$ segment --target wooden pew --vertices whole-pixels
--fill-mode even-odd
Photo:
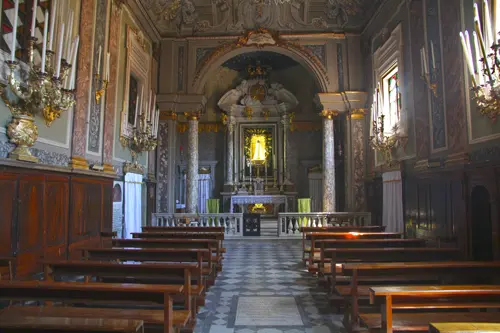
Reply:
[[[192,319],[195,320],[196,312],[196,302],[192,302],[193,299],[204,297],[204,287],[200,278],[198,285],[192,287],[191,280],[191,276],[199,271],[199,265],[196,263],[146,263],[139,264],[135,263],[124,263],[86,260],[82,261],[72,260],[60,260],[56,261],[41,261],[44,268],[44,276],[47,281],[54,281],[55,276],[85,276],[86,283],[95,277],[100,279],[105,278],[114,282],[117,280],[121,282],[124,280],[134,282],[145,283],[149,282],[160,283],[183,282],[183,301],[185,310],[191,310]]]
[[[419,284],[431,282],[444,284],[463,283],[471,283],[475,282],[484,283],[484,279],[488,279],[487,283],[492,283],[491,276],[500,276],[500,261],[496,262],[452,261],[445,261],[443,262],[425,262],[351,263],[342,264],[341,273],[344,276],[349,278],[350,286],[336,286],[337,293],[346,298],[348,305],[344,320],[344,325],[351,327],[357,322],[359,311],[359,300],[360,298],[369,296],[369,288],[375,285],[387,285],[404,282],[403,283]]]
[[[13,307],[0,312],[0,332],[5,333],[55,333],[59,332],[86,333],[90,332],[97,333],[113,332],[124,333],[140,333],[144,332],[143,321],[139,320],[119,319],[111,319],[99,317],[80,318],[64,315],[62,308],[54,308],[59,312],[59,316],[45,316],[43,312],[54,312],[52,308],[38,308],[40,311],[27,311],[22,307]]]
[[[140,239],[112,239],[112,246],[117,247],[154,248],[183,248],[192,249],[197,248],[208,249],[212,252],[215,252],[215,256],[212,257],[212,261],[217,267],[219,271],[222,269],[222,260],[220,244],[216,239],[190,239],[168,238],[150,238]]]
[[[330,239],[400,239],[403,237],[403,233],[382,232],[314,232],[306,234],[306,240],[310,240],[311,246],[310,248],[305,247],[305,251],[309,254],[309,258],[313,257],[317,253],[319,253],[319,248],[317,248],[316,243],[317,240]]]
[[[142,229],[143,232],[213,232],[220,233],[224,234],[226,228],[222,227],[206,227],[177,226],[173,227],[161,226],[143,226]]]
[[[202,232],[196,231],[194,232],[190,231],[186,232],[176,231],[171,231],[169,232],[164,231],[160,232],[145,232],[131,233],[133,238],[140,238],[144,239],[151,238],[170,238],[193,239],[213,239],[218,241],[221,252],[222,252],[223,246],[224,234],[219,232],[208,232],[204,231]]]
[[[13,280],[13,273],[15,258],[13,257],[0,257],[0,280],[4,279]]]
[[[163,310],[144,310],[136,309],[128,310],[109,308],[78,308],[77,312],[81,311],[83,318],[106,318],[142,320],[146,323],[163,326],[163,333],[174,333],[174,327],[185,327],[191,317],[191,310],[173,311],[172,296],[183,293],[183,285],[158,285],[136,284],[104,283],[63,282],[41,281],[0,281],[0,299],[11,300],[25,300],[76,302],[116,302],[134,304],[158,304],[162,306]],[[40,307],[33,307],[31,311],[34,315],[39,312]],[[70,316],[65,307],[61,307],[63,313]]]
[[[325,249],[340,248],[401,248],[408,247],[415,248],[424,247],[427,242],[423,239],[320,239],[315,241],[315,244],[319,250],[319,255],[310,258],[308,267],[310,272],[317,272],[319,267],[325,267],[320,265],[316,265],[315,263],[325,263],[329,261],[325,259]]]
[[[302,234],[303,259],[305,258],[305,254],[309,252],[311,248],[306,248],[306,235],[311,233],[326,232],[384,232],[386,228],[385,226],[326,226],[322,227],[300,227],[299,230]]]
[[[459,323],[430,323],[429,328],[429,333],[485,333],[483,332],[493,333],[500,332],[500,323],[466,323],[463,322]]]
[[[361,322],[367,326],[372,331],[382,329],[386,332],[391,333],[395,331],[427,331],[430,322],[442,321],[447,322],[499,322],[499,312],[469,312],[470,309],[500,309],[500,285],[461,285],[451,286],[434,285],[430,286],[402,286],[370,287],[370,303],[380,305],[381,314],[360,314]],[[423,313],[394,313],[394,311],[410,310],[414,311],[419,310]],[[463,310],[460,312],[443,312],[431,313],[435,309],[444,310]]]
[[[108,261],[112,260],[127,261],[154,262],[193,262],[198,263],[199,269],[197,273],[192,275],[193,280],[205,282],[206,280],[215,278],[213,274],[212,256],[209,249],[194,249],[172,248],[88,248],[82,249],[84,258],[91,260],[103,260]]]

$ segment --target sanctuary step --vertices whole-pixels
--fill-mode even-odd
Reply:
[[[278,234],[277,219],[272,217],[270,218],[263,218],[262,216],[261,221],[261,236],[278,236]]]

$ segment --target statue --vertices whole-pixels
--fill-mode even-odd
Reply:
[[[262,162],[266,160],[266,150],[260,140],[257,140],[255,144],[255,147],[254,152],[252,158],[252,162]]]
[[[231,106],[240,104],[240,100],[247,94],[248,90],[248,81],[244,80],[234,89],[230,90],[222,96],[217,105],[224,111],[229,112],[231,111]]]

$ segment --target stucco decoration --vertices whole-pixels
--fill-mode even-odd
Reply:
[[[223,44],[215,49],[198,65],[192,85],[196,87],[199,79],[204,71],[207,71],[212,62],[234,50],[245,47],[262,49],[266,47],[277,47],[299,55],[311,63],[312,70],[317,74],[320,86],[324,86],[330,83],[325,66],[323,64],[311,51],[311,50],[302,45],[280,37],[279,33],[272,32],[265,29],[259,29],[255,30],[249,31],[242,36],[230,42]]]
[[[155,25],[162,37],[181,35],[208,35],[237,33],[258,28],[265,28],[279,31],[308,32],[330,30],[360,31],[379,5],[382,0],[292,0],[290,4],[276,5],[270,0],[139,0]]]

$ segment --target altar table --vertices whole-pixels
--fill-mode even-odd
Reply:
[[[259,203],[264,204],[285,204],[285,212],[289,211],[288,210],[287,196],[283,195],[232,195],[230,203],[230,212],[233,213],[234,211],[234,205],[240,205],[255,204]]]

